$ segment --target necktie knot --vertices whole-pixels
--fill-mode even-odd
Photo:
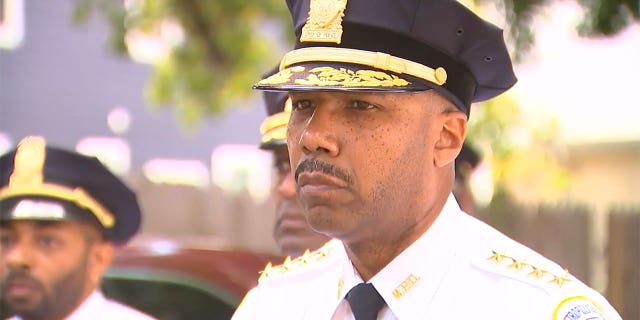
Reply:
[[[371,283],[360,283],[351,289],[347,294],[345,298],[348,302],[351,308],[356,320],[375,320],[378,313],[385,303],[382,297]]]

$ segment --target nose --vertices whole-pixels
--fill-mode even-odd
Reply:
[[[26,244],[22,243],[14,243],[10,245],[3,245],[3,249],[0,249],[4,262],[9,269],[27,269],[30,265],[32,256],[32,252]]]
[[[282,178],[278,180],[276,187],[276,192],[284,198],[291,198],[295,197],[295,183],[293,175],[290,169]]]
[[[331,109],[318,106],[313,112],[311,116],[304,122],[304,126],[299,139],[298,143],[305,154],[319,154],[323,153],[333,157],[338,156],[340,150],[340,146],[335,131],[336,124],[333,119]]]

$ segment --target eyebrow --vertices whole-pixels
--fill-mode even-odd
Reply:
[[[61,226],[64,222],[63,221],[47,220],[34,220],[34,225],[38,228],[46,228],[53,227],[53,228]]]
[[[0,229],[9,230],[13,229],[14,223],[21,221],[26,221],[30,222],[32,226],[36,229],[40,229],[57,228],[62,225],[65,221],[42,220],[5,220],[0,222]]]

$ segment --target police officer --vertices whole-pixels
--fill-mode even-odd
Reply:
[[[556,264],[461,211],[451,192],[454,181],[454,161],[464,142],[471,103],[491,98],[509,89],[516,81],[501,30],[480,18],[458,2],[449,0],[287,0],[297,37],[296,47],[282,58],[279,72],[256,83],[256,89],[288,91],[292,102],[292,112],[287,131],[287,140],[298,196],[308,221],[314,229],[334,238],[319,250],[265,269],[257,287],[247,294],[233,319],[621,319],[602,295],[589,288]]]
[[[95,158],[48,146],[42,137],[30,136],[22,140],[16,149],[0,157],[0,255],[2,259],[0,266],[0,280],[1,296],[14,319],[153,319],[143,313],[104,297],[99,288],[101,278],[111,261],[115,246],[124,244],[138,231],[141,220],[141,213],[134,193]]]
[[[263,122],[260,128],[262,136],[260,149],[271,151],[273,156],[274,180],[272,188],[272,195],[274,199],[276,219],[273,231],[274,238],[282,253],[291,257],[297,257],[301,255],[307,250],[313,251],[319,248],[330,239],[326,236],[313,230],[308,224],[296,197],[295,188],[286,142],[286,128],[291,112],[291,104],[286,92],[278,92],[264,91],[263,96],[265,105],[268,116]]]

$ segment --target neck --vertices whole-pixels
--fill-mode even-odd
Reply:
[[[432,207],[427,210],[426,214],[422,214],[415,223],[402,230],[386,232],[382,234],[378,234],[373,237],[358,241],[344,242],[345,248],[348,256],[350,260],[362,279],[367,282],[378,273],[419,238],[429,229],[441,212],[448,197],[448,193],[442,199],[438,199]]]

